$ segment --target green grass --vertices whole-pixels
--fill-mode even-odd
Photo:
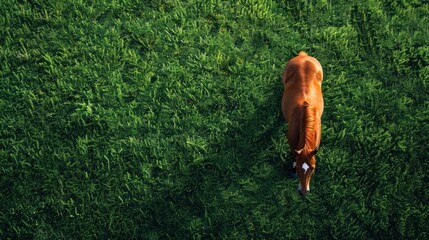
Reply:
[[[426,1],[329,1],[221,0],[83,1],[23,1],[5,0],[0,6],[0,239],[425,239],[429,238],[429,190],[429,153],[429,8]],[[291,162],[285,137],[286,124],[278,121],[282,88],[280,79],[285,63],[301,50],[305,50],[321,62],[325,76],[323,84],[325,107],[321,148],[310,194],[302,199],[296,192],[297,180],[289,178],[286,170]]]

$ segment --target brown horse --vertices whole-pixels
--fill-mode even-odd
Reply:
[[[321,140],[321,117],[323,112],[324,104],[321,87],[323,76],[323,72],[321,64],[316,59],[301,51],[297,56],[293,58],[287,63],[282,76],[282,80],[284,88],[282,99],[282,112],[284,117],[288,123],[288,131],[287,136],[290,149],[294,153],[296,170],[299,180],[298,192],[303,196],[310,191],[310,181],[316,165],[316,161],[315,157]]]

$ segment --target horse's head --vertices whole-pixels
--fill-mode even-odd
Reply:
[[[304,148],[300,150],[295,150],[296,171],[298,176],[299,181],[298,190],[299,194],[302,196],[306,195],[310,190],[310,182],[311,178],[316,166],[316,161],[315,156],[317,152],[317,149],[311,151],[306,148]]]

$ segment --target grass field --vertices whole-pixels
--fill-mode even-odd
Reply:
[[[150,0],[98,1],[4,0],[0,7],[0,239],[429,239],[429,28],[429,3],[425,0],[356,1],[322,0],[281,1],[277,0]],[[317,168],[312,180],[311,193],[304,198],[296,193],[297,179],[289,178],[287,169],[291,162],[287,140],[283,137],[288,126],[280,120],[281,76],[285,63],[301,50],[306,51],[320,61],[324,69],[323,87],[325,106],[323,118],[322,144],[317,157]]]

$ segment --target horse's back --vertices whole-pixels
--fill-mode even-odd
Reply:
[[[284,84],[288,83],[292,83],[298,84],[304,81],[310,81],[315,80],[320,83],[321,83],[323,79],[323,70],[321,65],[319,61],[315,58],[310,56],[306,53],[302,51],[295,57],[290,60],[289,61],[286,66],[283,73],[282,80]]]
[[[302,106],[306,102],[314,106],[318,109],[320,116],[322,115],[324,106],[321,88],[321,84],[323,79],[323,72],[322,67],[318,60],[310,56],[304,52],[300,52],[297,56],[291,59],[286,66],[282,78],[284,89],[282,101],[282,111],[285,118],[289,123],[291,116],[297,107]]]

